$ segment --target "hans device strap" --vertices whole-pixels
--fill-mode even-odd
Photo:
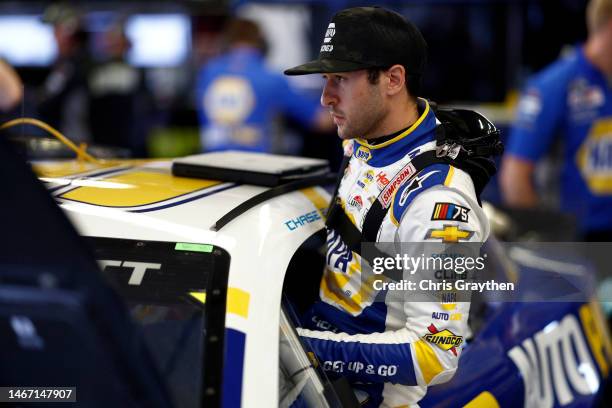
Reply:
[[[480,204],[480,195],[485,186],[496,171],[496,166],[494,157],[502,154],[504,148],[500,138],[500,133],[492,123],[478,112],[462,109],[437,109],[432,105],[441,124],[436,127],[436,149],[422,153],[415,157],[403,168],[398,173],[407,172],[405,179],[398,181],[402,184],[409,183],[423,170],[429,166],[436,164],[448,164],[460,169],[469,174],[473,182],[477,198]],[[365,217],[361,231],[352,223],[341,206],[337,196],[340,183],[350,158],[345,157],[339,175],[339,180],[335,190],[328,214],[326,226],[337,231],[351,250],[361,255],[361,242],[376,242],[378,231],[391,205],[390,197],[385,196],[386,188],[382,191],[372,205]]]
[[[337,231],[351,250],[361,255],[361,242],[375,242],[377,237],[378,230],[391,205],[384,206],[382,198],[385,191],[384,189],[374,202],[366,215],[361,233],[348,217],[340,204],[340,200],[336,193],[333,198],[327,218],[326,226]],[[423,170],[428,167],[435,164],[454,164],[446,157],[438,157],[435,151],[431,150],[423,153],[417,156],[406,165],[414,167],[411,174],[402,184],[408,183]]]

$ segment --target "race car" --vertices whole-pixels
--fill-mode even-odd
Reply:
[[[260,185],[237,167],[212,179],[173,175],[173,160],[82,160],[32,161],[31,168],[55,203],[44,206],[40,186],[28,178],[28,169],[16,163],[9,147],[1,145],[3,172],[21,183],[2,209],[8,237],[28,234],[27,241],[4,239],[1,263],[0,307],[3,331],[2,361],[10,361],[16,369],[1,368],[1,383],[17,386],[76,386],[77,401],[84,406],[176,406],[180,407],[359,406],[342,375],[327,376],[329,368],[319,362],[297,335],[295,327],[300,324],[297,309],[316,299],[324,262],[325,216],[330,195],[323,185],[333,179],[318,171],[292,175],[277,186]],[[514,407],[593,406],[604,403],[612,355],[608,332],[596,302],[492,302],[482,299],[473,305],[473,336],[466,341],[457,372],[450,382],[430,387],[420,406]],[[486,245],[501,270],[518,282],[535,273],[563,274],[550,268],[551,262],[529,263],[524,250],[511,256],[493,237]],[[35,298],[59,289],[73,290],[77,299],[87,299],[84,315],[73,311],[74,299],[66,302],[57,317],[50,299],[38,304]],[[14,294],[24,283],[9,273],[20,262],[27,266],[32,293],[26,305]],[[72,264],[88,278],[82,284],[63,287],[62,269]],[[56,203],[80,235],[80,242],[59,218],[52,230],[36,227],[62,216],[52,211]],[[105,357],[85,344],[93,338],[111,352]],[[54,257],[64,246],[74,245],[74,258]],[[122,299],[96,292],[98,287],[111,287]],[[90,253],[99,264],[98,272],[86,259]],[[25,262],[25,257],[43,252],[49,255]],[[98,323],[110,317],[103,310],[112,310],[114,322]],[[57,332],[77,333],[81,342]],[[99,371],[85,362],[88,358],[100,365]],[[267,155],[263,161],[272,164],[275,158]],[[24,190],[36,191],[30,200]],[[115,374],[124,388],[111,379]],[[206,163],[206,156],[196,158]]]

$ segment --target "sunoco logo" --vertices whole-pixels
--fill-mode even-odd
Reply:
[[[445,332],[441,332],[436,334],[428,334],[424,336],[426,340],[431,343],[439,346],[443,349],[447,350],[453,347],[461,345],[463,340],[461,336],[452,335],[450,334],[447,335],[441,334]],[[451,333],[447,329],[446,332]]]
[[[386,187],[381,194],[379,199],[384,209],[389,206],[394,193],[402,184],[405,181],[415,174],[416,170],[414,166],[410,162],[407,165],[403,167],[397,175],[388,183]]]
[[[447,351],[451,351],[456,357],[458,354],[456,348],[462,344],[463,340],[463,336],[458,336],[453,333],[447,329],[440,331],[435,327],[432,323],[428,328],[430,333],[425,335],[423,338],[427,341],[435,345],[441,349]]]

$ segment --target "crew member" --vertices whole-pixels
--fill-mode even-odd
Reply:
[[[265,66],[263,51],[265,47],[263,36],[258,26],[254,22],[244,19],[236,19],[230,22],[224,34],[228,50],[225,54],[209,62],[200,72],[196,92],[201,131],[201,141],[203,150],[210,151],[230,149],[265,152],[284,152],[286,148],[282,135],[276,131],[274,124],[279,114],[285,114],[307,127],[319,131],[331,129],[331,122],[327,114],[318,105],[315,98],[297,92],[281,74],[273,72]]]
[[[530,80],[519,102],[518,113],[508,144],[508,152],[503,161],[500,179],[504,200],[508,206],[527,208],[534,207],[539,203],[533,179],[535,165],[549,150],[555,138],[560,137],[563,142],[563,167],[561,177],[560,208],[576,216],[583,237],[587,240],[610,241],[612,237],[612,0],[592,0],[587,7],[587,23],[589,34],[587,42],[570,56],[562,58],[543,70]]]

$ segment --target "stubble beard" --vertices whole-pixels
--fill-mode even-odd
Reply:
[[[373,85],[365,103],[355,109],[350,116],[352,119],[347,116],[346,121],[343,127],[338,126],[338,136],[343,140],[348,140],[358,138],[368,139],[374,137],[383,136],[375,133],[388,113],[388,109],[384,106],[382,98]]]

